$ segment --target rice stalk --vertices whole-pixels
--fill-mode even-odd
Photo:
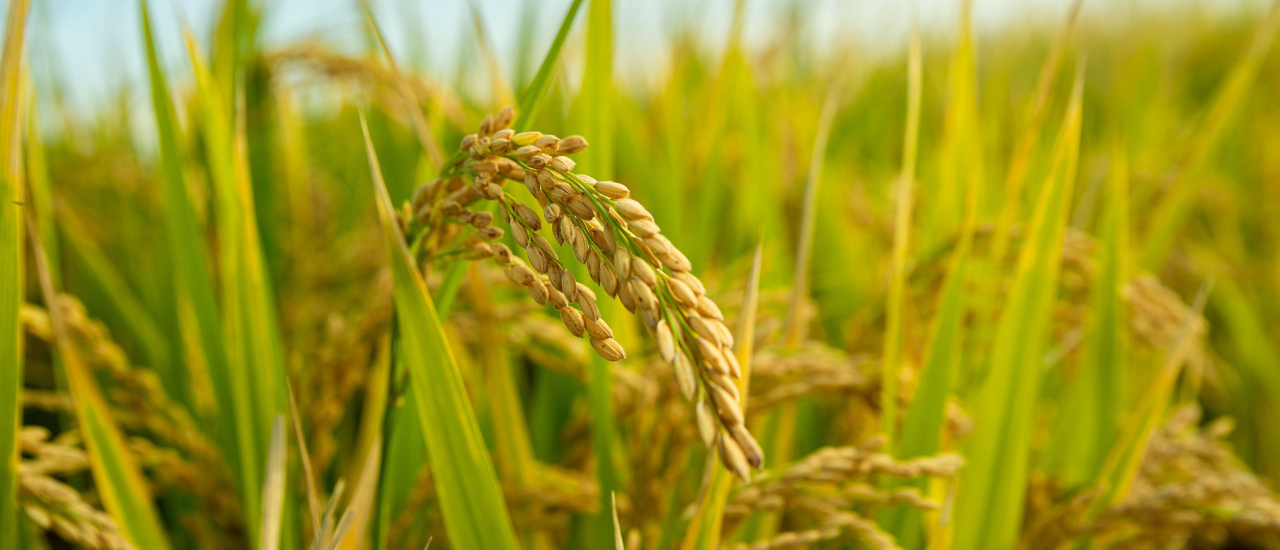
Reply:
[[[465,137],[460,150],[437,179],[415,192],[412,219],[402,222],[411,241],[437,233],[430,228],[449,223],[468,223],[476,232],[456,250],[466,257],[492,256],[512,281],[526,288],[536,303],[550,305],[559,312],[564,326],[577,337],[586,336],[597,354],[607,361],[619,361],[627,355],[600,314],[595,293],[576,279],[540,231],[545,219],[558,243],[571,246],[577,262],[585,267],[599,287],[642,320],[659,345],[659,353],[673,368],[685,399],[694,399],[703,442],[707,447],[717,446],[722,462],[741,478],[749,478],[749,469],[763,466],[763,453],[745,426],[735,379],[741,378],[741,368],[732,348],[734,338],[724,324],[721,309],[707,297],[702,282],[691,273],[692,264],[664,235],[645,207],[631,198],[627,186],[574,173],[575,163],[569,156],[588,147],[582,136],[559,137],[538,132],[516,133],[508,128],[514,119],[512,108],[485,117],[478,132]],[[517,244],[525,250],[528,265],[502,243],[488,244],[505,233],[487,212],[474,212],[464,208],[481,199],[495,201]],[[508,181],[519,181],[543,208],[541,213],[517,201],[502,185]]]
[[[10,1],[6,22],[3,51],[0,55],[0,360],[10,366],[0,369],[0,443],[0,460],[5,465],[0,471],[0,546],[16,546],[19,528],[16,501],[19,489],[17,475],[19,452],[16,442],[22,419],[19,397],[22,389],[23,346],[18,316],[24,290],[23,207],[24,193],[22,182],[24,173],[21,150],[22,132],[23,95],[26,85],[21,71],[26,23],[30,4],[28,0]]]

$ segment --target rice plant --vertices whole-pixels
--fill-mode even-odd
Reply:
[[[0,71],[0,351],[0,549],[617,549],[622,550],[1280,548],[1280,266],[1280,186],[1278,3],[1146,13],[1144,25],[1085,16],[1078,1],[1048,26],[977,32],[968,0],[951,31],[913,29],[892,56],[872,56],[852,40],[815,46],[806,34],[804,2],[789,3],[766,36],[747,32],[748,2],[737,1],[723,43],[677,28],[654,68],[614,64],[619,17],[609,0],[572,0],[552,28],[538,29],[540,3],[528,2],[515,63],[499,55],[479,11],[469,13],[461,75],[423,68],[390,45],[373,5],[354,2],[345,23],[369,39],[353,51],[319,38],[278,44],[261,41],[264,7],[248,0],[225,0],[212,30],[183,28],[183,51],[166,51],[146,0],[136,3],[144,80],[121,89],[115,111],[87,114],[69,106],[29,51],[44,2],[8,1]]]

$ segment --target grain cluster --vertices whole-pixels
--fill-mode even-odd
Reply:
[[[723,313],[693,272],[691,262],[662,232],[655,219],[625,185],[574,172],[576,165],[571,156],[589,146],[582,136],[559,137],[534,131],[516,132],[509,128],[515,117],[510,107],[485,117],[476,133],[467,135],[440,177],[415,192],[412,215],[401,224],[410,238],[446,224],[467,224],[475,231],[463,244],[462,253],[470,257],[492,257],[512,281],[526,289],[535,302],[556,308],[565,327],[575,336],[588,338],[597,355],[611,362],[627,357],[609,324],[601,317],[596,293],[579,279],[582,270],[567,265],[561,253],[541,232],[545,227],[603,292],[637,316],[655,339],[660,356],[672,367],[684,398],[695,401],[695,416],[700,438],[707,447],[715,447],[724,465],[744,480],[763,465],[763,451],[746,427],[738,381],[743,377],[732,332],[725,326]],[[474,205],[479,201],[494,201],[507,230],[495,225],[495,215]],[[518,199],[505,183],[520,182],[536,204]],[[500,241],[509,231],[512,242],[524,251],[524,260]]]

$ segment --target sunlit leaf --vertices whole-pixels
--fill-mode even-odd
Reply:
[[[380,223],[387,246],[393,274],[393,297],[401,333],[401,347],[409,375],[409,383],[417,398],[419,422],[427,447],[429,462],[448,533],[454,546],[461,549],[505,550],[518,548],[493,465],[481,434],[461,376],[429,293],[411,257],[395,221],[396,214],[386,190],[367,129],[362,120],[366,148],[372,173]]]
[[[1058,278],[1063,237],[1077,163],[1081,123],[1083,76],[1078,72],[1069,107],[1055,147],[1054,166],[1042,188],[1034,217],[1028,228],[999,324],[986,378],[972,401],[975,429],[966,448],[966,466],[961,472],[956,507],[955,549],[1013,548],[1022,518],[1030,453],[1030,440],[1055,293]]]
[[[0,368],[0,460],[5,465],[0,470],[0,547],[15,547],[20,528],[16,504],[17,492],[18,434],[22,413],[20,401],[22,386],[23,345],[19,314],[24,292],[23,203],[23,173],[21,152],[24,79],[20,76],[29,0],[14,0],[9,3],[2,56],[0,60],[0,362],[9,366]]]

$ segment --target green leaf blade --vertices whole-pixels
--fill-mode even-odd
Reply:
[[[24,288],[23,219],[22,199],[21,116],[23,87],[21,71],[21,64],[29,0],[10,1],[5,34],[3,55],[0,59],[0,364],[9,365],[0,368],[0,461],[4,461],[0,473],[0,548],[16,547],[20,530],[17,503],[17,469],[19,454],[17,441],[22,417],[21,401],[23,360],[23,338],[19,318]]]
[[[416,268],[395,222],[395,211],[386,190],[367,129],[362,120],[366,149],[373,176],[379,219],[388,248],[393,279],[393,299],[401,329],[401,349],[409,374],[411,391],[416,395],[418,418],[428,450],[427,455],[450,540],[457,549],[511,550],[519,548],[492,462],[486,447],[454,357],[426,285]]]
[[[1122,290],[1128,260],[1128,168],[1123,152],[1118,146],[1114,158],[1101,244],[1099,268],[1090,302],[1092,320],[1086,342],[1085,357],[1079,373],[1068,388],[1058,412],[1058,427],[1053,438],[1054,447],[1047,458],[1052,461],[1050,469],[1057,472],[1061,484],[1067,488],[1080,487],[1096,479],[1110,450],[1116,443],[1123,420],[1127,415],[1129,365],[1126,342],[1127,328]]]
[[[1056,148],[1054,168],[1050,171],[1020,253],[1016,273],[997,328],[996,338],[987,374],[974,400],[974,432],[966,453],[967,464],[960,477],[954,547],[960,550],[1015,547],[1024,504],[1030,455],[1030,440],[1050,320],[1056,291],[1062,243],[1074,180],[1080,135],[1083,78],[1079,73]]]
[[[254,539],[259,516],[257,509],[261,492],[257,473],[263,463],[257,449],[251,411],[244,406],[241,398],[249,394],[249,385],[233,369],[227,353],[227,344],[203,237],[195,220],[199,219],[187,187],[175,108],[160,63],[145,0],[140,0],[143,31],[146,48],[153,108],[156,120],[162,172],[162,194],[166,237],[174,272],[177,315],[184,338],[184,358],[188,364],[202,364],[210,377],[218,407],[216,431],[231,461],[237,477],[247,525]],[[174,395],[187,396],[191,394],[187,372],[175,368],[171,378],[166,381]]]
[[[518,132],[528,130],[536,118],[558,62],[561,50],[583,1],[584,0],[574,0],[570,6],[553,41],[534,78],[526,88],[519,94],[517,108],[517,119],[514,126]]]

